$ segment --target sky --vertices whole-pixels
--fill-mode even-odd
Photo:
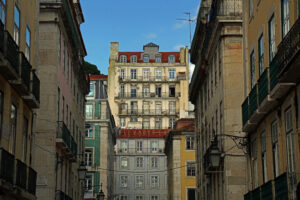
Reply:
[[[195,19],[197,15],[200,0],[112,0],[81,0],[81,4],[85,20],[85,22],[81,25],[81,29],[88,55],[85,58],[86,61],[96,65],[102,74],[107,74],[110,50],[110,42],[119,42],[119,51],[142,51],[144,45],[150,42],[154,42],[160,46],[160,51],[178,51],[180,47],[189,46],[189,22],[176,19],[188,19],[188,15],[183,12],[191,12],[191,19]],[[192,37],[195,29],[196,22],[191,23]]]

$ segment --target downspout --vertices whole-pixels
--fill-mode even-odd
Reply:
[[[58,198],[56,198],[57,186],[57,177],[58,163],[58,153],[56,153],[55,162],[55,200]]]

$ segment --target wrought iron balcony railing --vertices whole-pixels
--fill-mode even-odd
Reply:
[[[129,148],[125,149],[121,148],[118,148],[117,153],[124,154],[146,154],[144,153],[159,154],[164,153],[164,149],[162,148],[158,148],[154,149],[150,148],[143,148],[140,150],[139,150],[136,148]]]
[[[125,109],[123,110],[119,110],[119,114],[121,115],[125,115],[142,116],[161,116],[178,115],[179,113],[179,111],[177,109],[171,110],[152,109]]]
[[[180,79],[177,77],[171,78],[167,76],[135,76],[123,76],[125,77],[120,76],[119,79],[120,82],[179,82],[177,81],[182,80],[182,78]]]
[[[26,188],[27,182],[26,184],[27,178],[27,168],[26,164],[20,161],[21,160],[15,160],[17,161],[16,170],[17,168],[16,173],[16,185],[24,189],[24,190],[28,189]]]
[[[6,35],[5,39],[6,47],[7,53],[6,51],[6,56],[9,61],[17,73],[19,73],[19,67],[18,69],[19,64],[19,60],[18,57],[19,53],[19,49],[18,45],[17,45],[12,37],[8,31],[5,31],[5,35]]]
[[[0,148],[0,178],[3,179],[8,182],[12,184],[13,184],[14,172],[15,167],[14,164],[15,156],[11,154],[2,148]]]
[[[61,200],[72,200],[72,198],[70,197],[62,191],[58,190],[56,194],[56,199]]]
[[[32,71],[32,80],[31,84],[32,92],[38,102],[40,101],[40,81],[35,72],[36,71]]]
[[[62,141],[65,147],[67,147],[67,153],[69,153],[73,156],[70,157],[74,158],[73,161],[76,159],[77,151],[77,144],[71,134],[69,130],[65,124],[65,123],[61,121],[62,122],[58,122],[57,138],[62,139]],[[57,141],[60,143],[61,143],[61,141]]]
[[[37,172],[30,167],[27,168],[29,168],[28,177],[28,192],[34,195],[36,194],[36,186]]]
[[[159,93],[152,92],[148,93],[142,92],[127,92],[125,93],[119,93],[117,97],[118,98],[120,99],[125,98],[176,98],[180,97],[180,93],[169,93],[165,92]]]

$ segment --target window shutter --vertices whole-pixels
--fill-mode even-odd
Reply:
[[[100,103],[95,103],[95,117],[100,117],[101,110],[100,109]]]

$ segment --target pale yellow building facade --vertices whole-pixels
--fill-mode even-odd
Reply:
[[[112,112],[116,120],[116,125],[122,128],[164,129],[174,126],[176,119],[188,115],[188,89],[189,73],[188,48],[181,48],[179,52],[159,52],[159,46],[155,44],[151,43],[144,45],[143,52],[123,52],[119,51],[119,43],[112,41],[111,46],[110,58],[108,72],[108,97]]]

